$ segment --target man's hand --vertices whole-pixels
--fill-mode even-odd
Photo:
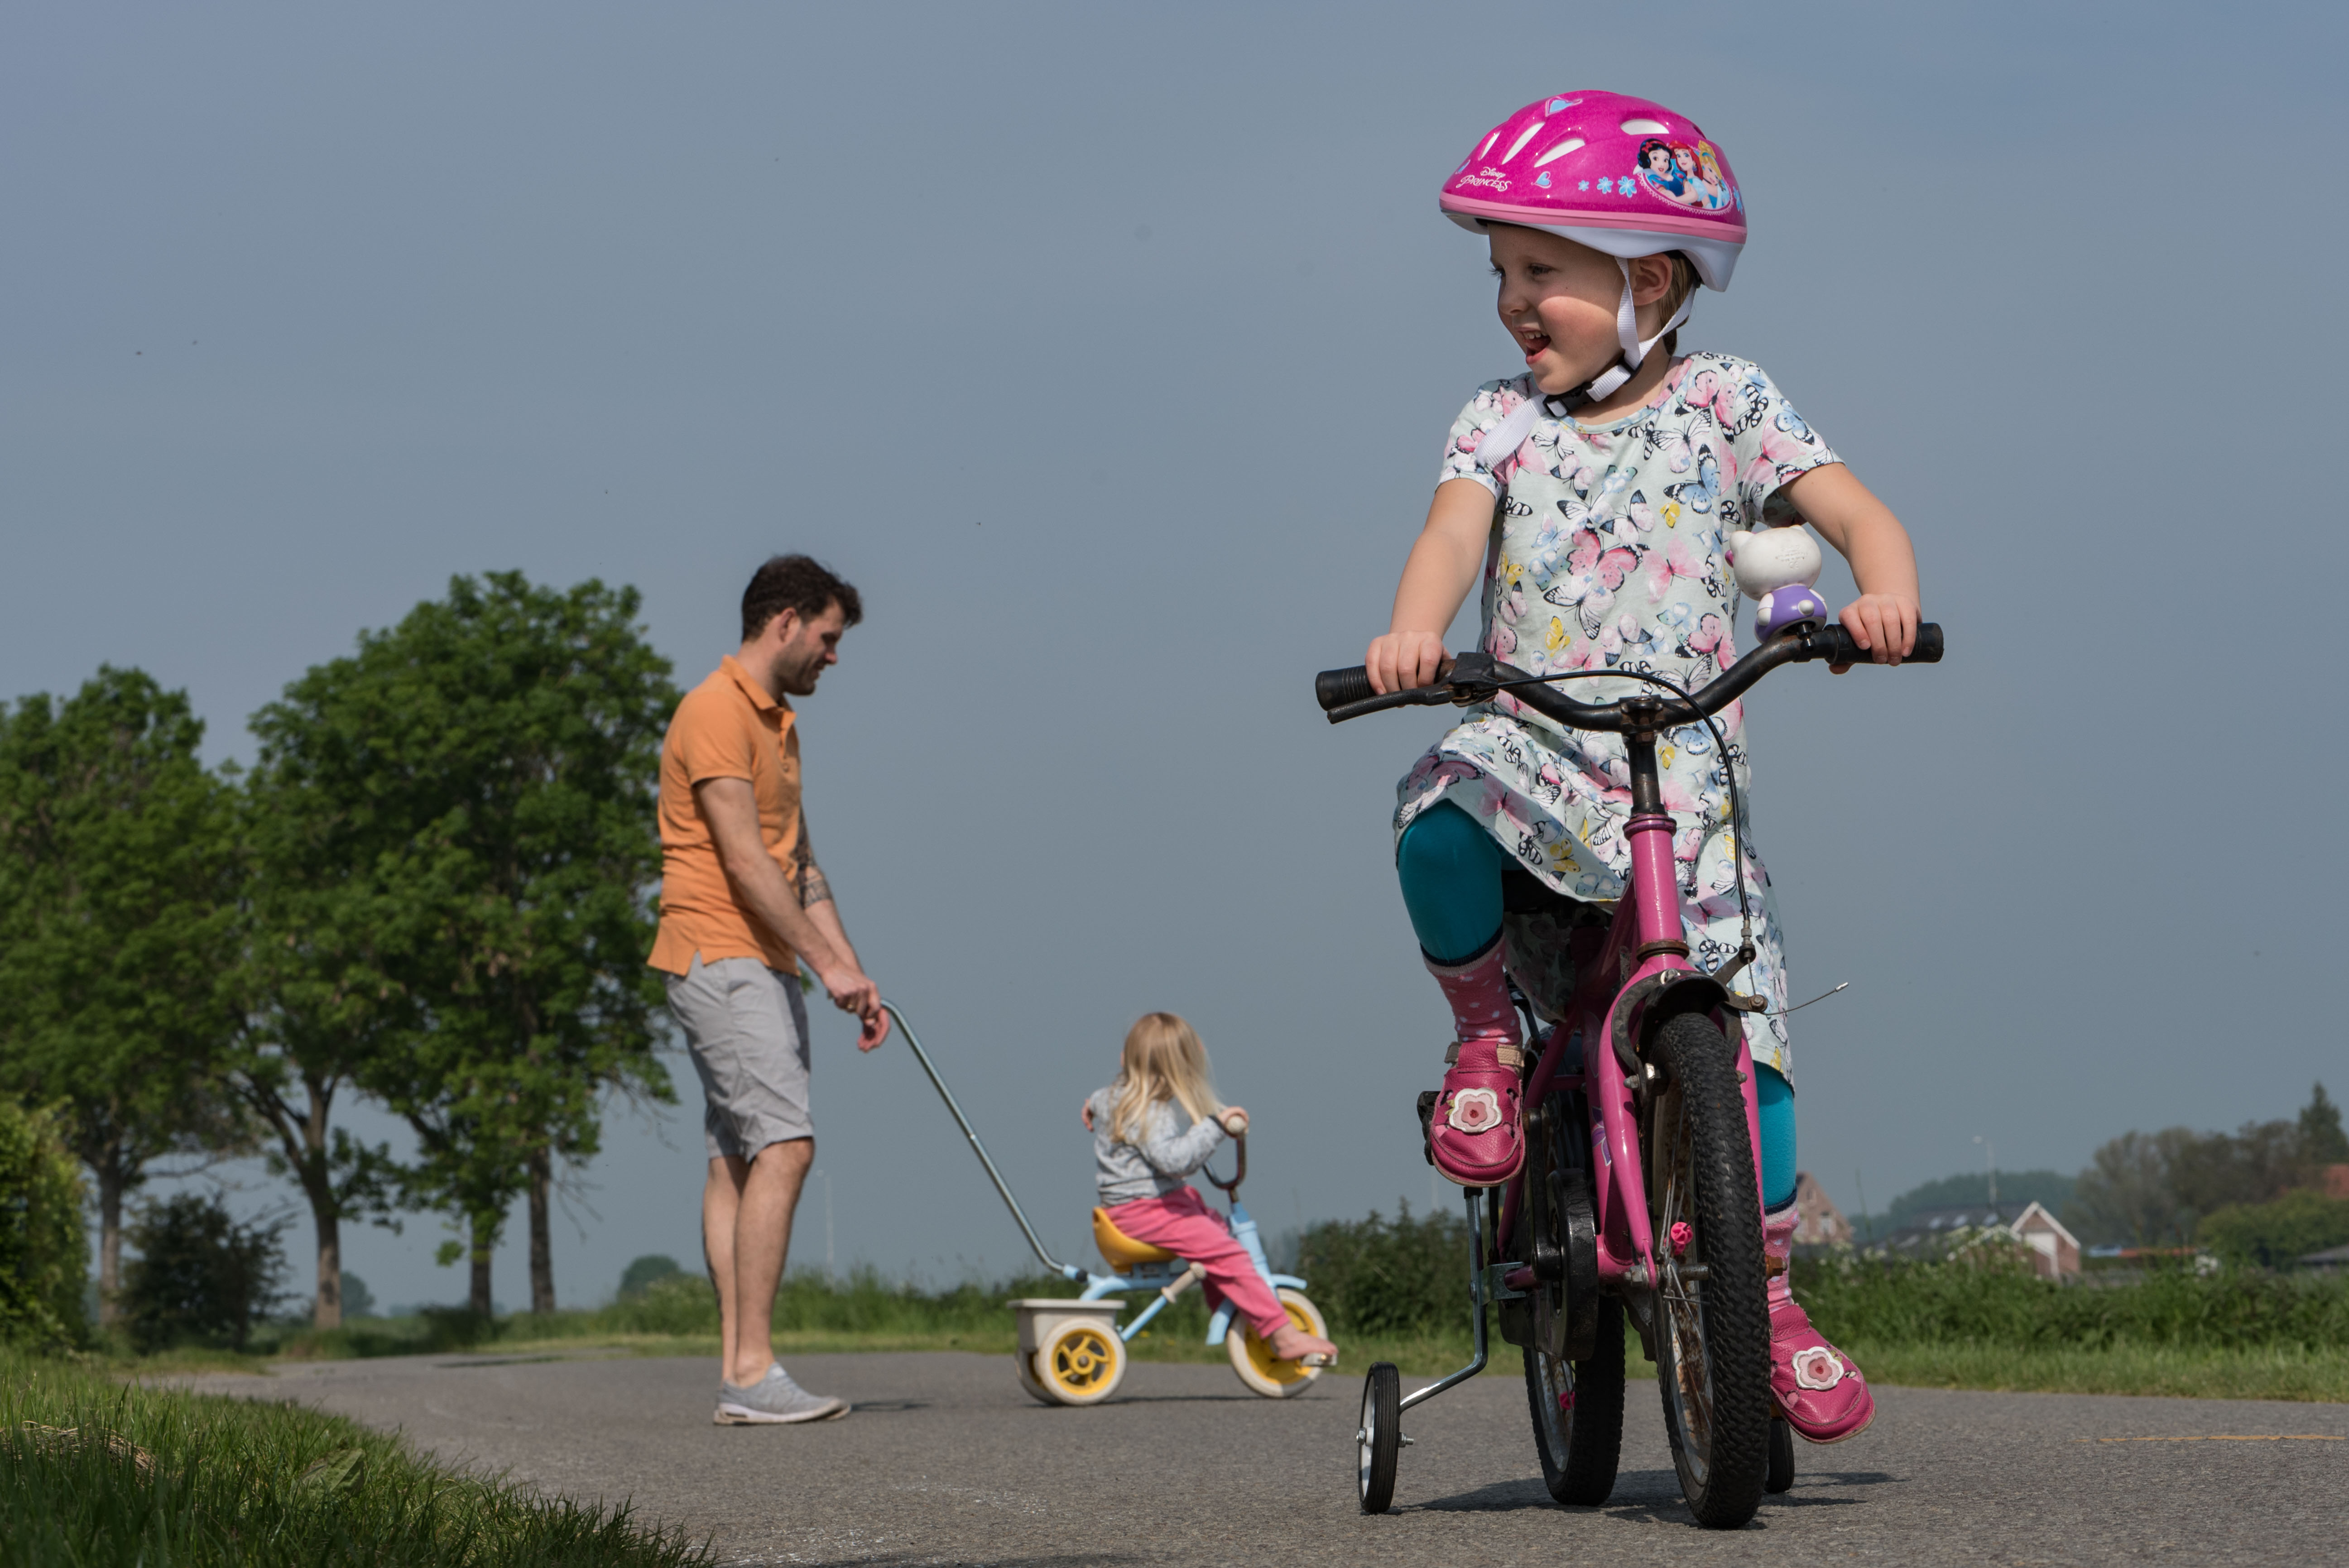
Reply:
[[[836,1007],[857,1016],[860,1021],[859,1050],[871,1051],[885,1041],[890,1028],[890,1017],[882,1008],[879,986],[853,962],[817,969],[816,975]]]
[[[1915,597],[1899,593],[1863,593],[1839,614],[1838,620],[1862,649],[1869,651],[1874,663],[1896,665],[1913,652],[1921,611]],[[1845,665],[1830,665],[1832,673],[1842,674],[1851,666]]]

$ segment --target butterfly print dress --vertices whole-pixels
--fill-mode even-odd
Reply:
[[[1476,458],[1481,438],[1535,391],[1526,376],[1485,385],[1452,428],[1440,480],[1469,479],[1494,491],[1498,502],[1483,587],[1481,645],[1497,659],[1534,673],[1619,669],[1654,673],[1694,689],[1732,661],[1738,593],[1723,548],[1730,531],[1798,521],[1781,487],[1807,469],[1837,460],[1756,365],[1723,355],[1700,354],[1678,360],[1647,405],[1615,422],[1588,428],[1570,418],[1540,418],[1523,445],[1488,471]],[[1503,695],[1478,707],[1425,754],[1400,784],[1395,832],[1444,799],[1477,820],[1517,862],[1556,891],[1580,901],[1618,899],[1629,874],[1629,770],[1622,737],[1566,730]],[[1662,799],[1679,824],[1674,846],[1694,957],[1710,969],[1735,952],[1740,938],[1726,769],[1748,790],[1740,702],[1717,716],[1729,752],[1723,758],[1704,726],[1683,727],[1659,738]],[[1750,843],[1742,851],[1759,954],[1745,983],[1781,1013],[1788,1004],[1779,924],[1766,874]],[[1523,982],[1547,969],[1548,982],[1526,987],[1538,1001],[1562,980],[1557,952],[1512,916],[1509,962]],[[1785,1020],[1745,1016],[1754,1058],[1788,1073]],[[1640,682],[1599,678],[1568,684],[1578,699],[1604,703],[1645,688]]]

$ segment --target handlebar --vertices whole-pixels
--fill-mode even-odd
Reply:
[[[1606,704],[1585,704],[1544,684],[1558,677],[1536,676],[1498,662],[1480,651],[1458,655],[1446,679],[1433,686],[1382,694],[1373,694],[1364,665],[1324,671],[1316,676],[1315,696],[1332,725],[1387,708],[1407,706],[1470,705],[1489,700],[1499,690],[1509,689],[1517,701],[1570,728],[1618,732],[1692,722],[1701,715],[1716,714],[1775,667],[1791,663],[1860,664],[1873,662],[1843,626],[1803,622],[1781,633],[1740,659],[1688,698],[1642,696]],[[1920,624],[1913,650],[1902,662],[1935,664],[1943,656],[1943,634],[1938,623]]]
[[[1246,1179],[1247,1169],[1247,1133],[1243,1131],[1230,1135],[1236,1148],[1236,1171],[1231,1180],[1227,1182],[1218,1178],[1203,1164],[1201,1171],[1210,1183],[1224,1191],[1227,1199],[1236,1199],[1237,1191]]]

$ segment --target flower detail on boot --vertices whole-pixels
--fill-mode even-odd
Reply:
[[[1446,1073],[1429,1127],[1430,1146],[1437,1169],[1446,1179],[1464,1187],[1492,1187],[1509,1181],[1523,1164],[1524,1146],[1521,1133],[1519,1078],[1514,1063],[1504,1065],[1499,1048],[1487,1040],[1460,1043],[1455,1064]]]
[[[1457,1130],[1472,1134],[1488,1130],[1499,1123],[1502,1113],[1498,1098],[1494,1090],[1484,1088],[1465,1089],[1451,1098],[1451,1108],[1446,1119],[1447,1125]]]
[[[1428,1125],[1429,1148],[1437,1170],[1448,1180],[1465,1188],[1498,1185],[1514,1176],[1524,1161],[1518,1068],[1522,1062],[1515,1008],[1508,993],[1500,943],[1497,939],[1475,957],[1459,965],[1427,963],[1451,1006],[1459,1037]]]
[[[1830,1390],[1843,1380],[1847,1368],[1838,1355],[1822,1343],[1795,1353],[1790,1362],[1795,1381],[1799,1387],[1813,1390]]]
[[[1790,1264],[1795,1214],[1791,1203],[1786,1209],[1764,1214],[1764,1253],[1773,1269],[1768,1283],[1774,1398],[1795,1431],[1811,1443],[1835,1443],[1857,1435],[1869,1425],[1875,1413],[1872,1395],[1857,1366],[1819,1335],[1792,1295]]]

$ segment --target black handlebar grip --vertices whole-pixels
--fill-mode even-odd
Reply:
[[[1315,678],[1315,695],[1318,705],[1325,711],[1369,698],[1374,695],[1365,665],[1322,671]]]
[[[1871,654],[1860,648],[1852,634],[1840,624],[1828,624],[1812,634],[1812,658],[1830,664],[1853,665],[1874,663]],[[1911,652],[1904,657],[1903,663],[1939,663],[1943,655],[1943,634],[1938,623],[1920,623]]]

